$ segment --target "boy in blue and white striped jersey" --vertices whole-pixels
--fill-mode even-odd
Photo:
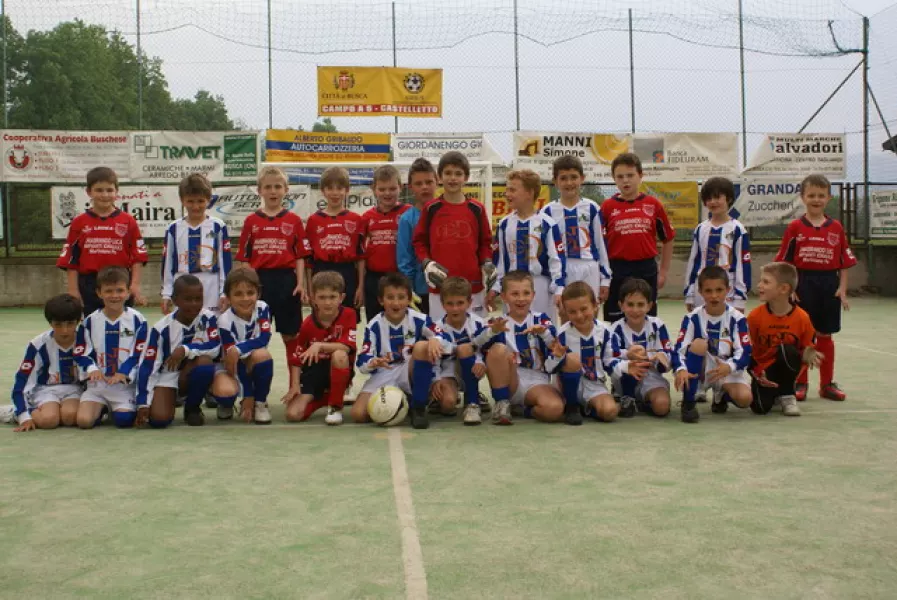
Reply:
[[[165,234],[162,261],[162,312],[167,315],[172,309],[173,282],[184,273],[194,274],[201,282],[204,290],[204,308],[218,314],[228,305],[224,291],[224,283],[232,265],[230,242],[226,225],[219,219],[208,216],[206,212],[212,195],[212,187],[204,175],[191,174],[180,182],[178,191],[186,216],[169,224]]]
[[[496,278],[487,297],[487,303],[491,309],[495,298],[502,290],[501,282],[506,273],[513,271],[529,272],[533,277],[534,296],[532,306],[534,312],[552,315],[560,305],[560,299],[566,280],[565,251],[564,241],[557,223],[547,215],[536,212],[535,205],[541,186],[540,176],[530,170],[511,171],[507,174],[506,195],[509,206],[515,211],[502,219],[495,231],[493,246],[493,261],[496,266]]]

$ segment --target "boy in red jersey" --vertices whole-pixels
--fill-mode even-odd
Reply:
[[[118,179],[116,173],[108,167],[97,167],[87,172],[86,191],[91,200],[91,208],[75,218],[69,228],[67,239],[56,266],[67,270],[67,292],[82,302],[84,317],[104,307],[97,294],[96,275],[104,266],[122,266],[130,271],[130,299],[140,305],[147,303],[140,290],[142,270],[148,259],[145,244],[135,219],[115,206],[115,200],[118,189]]]
[[[606,321],[613,322],[623,317],[619,295],[620,287],[625,280],[634,277],[647,281],[652,288],[651,309],[648,315],[657,316],[657,291],[664,286],[671,261],[675,231],[670,223],[662,204],[658,199],[639,192],[643,172],[640,159],[633,153],[622,153],[612,161],[612,173],[619,193],[601,203],[601,215],[605,224],[605,236],[612,273],[608,299],[604,304],[604,316]],[[655,258],[657,254],[656,238],[662,242],[661,264],[659,270]]]
[[[274,323],[285,344],[294,338],[299,331],[302,315],[302,297],[304,289],[304,259],[311,253],[301,217],[283,207],[283,200],[288,190],[288,179],[281,169],[269,166],[261,169],[258,179],[258,191],[263,203],[262,208],[246,217],[240,236],[237,260],[248,265],[257,272],[261,285],[261,299],[269,306]]]
[[[389,273],[398,272],[397,255],[397,238],[399,218],[410,206],[398,203],[402,185],[400,175],[397,169],[390,165],[383,165],[375,170],[373,174],[372,188],[378,205],[370,209],[362,216],[365,245],[364,301],[366,317],[368,321],[384,310],[378,299],[378,291],[380,278]]]
[[[357,320],[354,310],[341,305],[344,298],[345,285],[341,276],[335,272],[321,272],[312,277],[311,292],[312,314],[304,319],[298,337],[289,343],[288,352],[292,385],[282,401],[287,405],[286,414],[287,421],[305,421],[318,409],[328,405],[328,413],[324,421],[329,425],[340,425],[342,421],[343,397],[350,382],[356,349],[356,332]]]
[[[363,299],[363,289],[360,284],[364,278],[363,237],[362,216],[346,209],[346,198],[350,190],[350,178],[347,170],[340,167],[331,167],[323,171],[319,182],[327,204],[308,218],[306,232],[312,251],[310,266],[313,275],[321,272],[332,271],[340,274],[344,282],[343,306],[355,308],[356,318]]]
[[[438,163],[437,172],[444,190],[443,195],[427,203],[423,210],[414,233],[413,242],[415,253],[421,262],[430,289],[429,300],[430,315],[433,320],[438,320],[445,316],[438,289],[444,279],[449,276],[462,277],[471,283],[473,292],[471,312],[481,317],[486,317],[485,294],[494,283],[495,267],[492,262],[491,229],[484,205],[464,195],[463,188],[470,176],[470,166],[466,157],[456,150],[443,155]]]
[[[836,401],[846,401],[846,395],[833,380],[835,351],[832,335],[841,330],[841,309],[849,310],[847,295],[848,269],[857,262],[849,246],[842,225],[825,214],[825,208],[831,197],[829,180],[821,175],[810,175],[801,182],[801,198],[807,210],[804,216],[791,222],[787,228],[775,260],[791,263],[798,269],[798,282],[795,294],[799,304],[808,314],[817,333],[816,349],[825,357],[820,366],[820,397]],[[795,388],[795,396],[799,402],[806,398],[808,387],[808,373],[804,369],[799,376]]]

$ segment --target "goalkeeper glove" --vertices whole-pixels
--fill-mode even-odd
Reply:
[[[432,260],[428,259],[423,262],[423,267],[425,278],[429,285],[435,288],[439,288],[448,275],[447,270],[441,265]]]
[[[485,288],[487,291],[491,291],[497,280],[496,266],[490,261],[485,261],[482,266],[482,276]]]

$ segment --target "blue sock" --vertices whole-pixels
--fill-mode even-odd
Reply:
[[[185,406],[190,407],[196,407],[201,404],[211,384],[215,373],[215,366],[210,364],[208,365],[200,365],[191,370],[188,377],[187,394],[185,401]]]
[[[238,362],[237,375],[238,380],[241,385],[243,397],[255,397],[255,391],[253,378],[251,377],[247,371],[245,363],[242,360]]]
[[[427,361],[421,360],[414,360],[412,370],[412,406],[417,407],[426,407],[430,388],[433,378],[433,365]]]
[[[561,372],[559,377],[563,395],[565,402],[568,406],[578,404],[578,389],[580,384],[581,376],[581,372]]]
[[[504,387],[492,388],[492,392],[493,398],[495,402],[502,401],[510,401],[510,388],[507,386]]]
[[[236,401],[237,396],[213,396],[218,404],[223,407],[233,407]]]
[[[265,403],[269,394],[273,377],[273,360],[269,359],[258,363],[253,368],[252,375],[252,379],[254,387],[254,398],[256,403]]]
[[[464,395],[466,404],[478,404],[479,399],[478,394],[478,381],[473,372],[473,368],[476,363],[476,356],[470,356],[459,360],[463,385],[464,385]]]
[[[523,410],[523,414],[524,418],[531,419],[533,419],[533,407],[529,406],[524,406]]]
[[[149,418],[148,422],[149,426],[154,429],[163,429],[167,427],[172,423],[173,419],[169,419],[165,420]]]
[[[114,425],[118,428],[129,428],[133,427],[136,417],[136,412],[134,411],[123,412],[117,411],[113,411],[111,415]]]
[[[632,376],[628,374],[623,374],[621,381],[621,390],[623,396],[635,397],[636,393],[636,389],[639,381]]]
[[[695,374],[700,375],[702,371],[704,363],[704,356],[693,353],[689,351],[686,355],[685,365],[689,374]],[[694,404],[700,381],[700,377],[696,377],[688,380],[687,384],[684,391],[684,402]]]

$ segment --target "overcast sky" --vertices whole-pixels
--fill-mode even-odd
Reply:
[[[635,22],[635,75],[636,129],[640,131],[741,131],[738,50],[715,47],[737,44],[737,26],[730,16],[737,10],[737,0],[605,0],[573,4],[520,0],[520,121],[521,129],[624,132],[630,129],[629,53],[624,8],[633,7]],[[509,9],[513,0],[453,0],[451,20],[446,20],[444,4],[398,0],[398,45],[416,48],[397,52],[400,66],[444,68],[444,117],[440,119],[399,119],[400,131],[485,131],[502,155],[510,157],[510,132],[516,128],[513,39]],[[265,0],[142,0],[143,48],[148,54],[161,57],[172,94],[188,98],[201,88],[223,96],[232,117],[260,130],[268,126],[268,96]],[[390,4],[388,0],[317,2],[271,0],[274,8],[273,51],[273,127],[310,127],[316,118],[316,65],[392,65]],[[748,156],[765,132],[796,132],[860,60],[860,54],[821,58],[782,57],[748,51],[746,58]],[[841,46],[860,46],[860,13],[874,15],[895,2],[887,0],[744,0],[745,13],[766,18],[746,28],[746,45],[779,51],[806,35],[803,46],[834,51],[825,21],[836,20],[836,36]],[[135,31],[133,0],[61,0],[37,4],[32,0],[5,0],[5,10],[21,33],[77,17],[131,34]],[[897,131],[897,7],[872,19],[871,83],[893,129]],[[808,131],[848,133],[848,153],[861,153],[862,82],[856,75],[809,127]],[[872,132],[874,171],[897,179],[897,157],[879,152],[885,134],[879,124]],[[393,131],[392,118],[334,118],[341,131]],[[313,54],[308,50],[371,48],[383,49]],[[420,49],[432,39],[432,44],[453,43],[452,48]],[[462,41],[467,31],[476,37]],[[680,37],[705,44],[685,43]]]

